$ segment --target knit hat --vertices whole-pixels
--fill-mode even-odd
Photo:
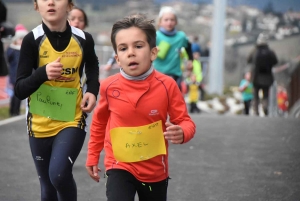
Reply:
[[[167,13],[171,13],[175,15],[176,17],[176,13],[175,10],[171,7],[167,6],[163,6],[165,7],[162,7],[159,13],[158,17],[160,18],[164,15],[163,14]]]
[[[264,33],[260,33],[257,39],[257,45],[260,45],[267,44],[268,40],[268,36]]]
[[[197,53],[195,52],[201,53],[201,49],[199,44],[195,43],[192,43],[191,46],[192,53]]]
[[[28,30],[24,27],[25,26],[21,24],[17,24],[15,27],[15,34],[13,38],[12,39],[13,42],[19,39],[23,38],[28,34]]]

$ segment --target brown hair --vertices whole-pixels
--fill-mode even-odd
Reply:
[[[114,51],[117,52],[116,49],[116,40],[115,42],[116,35],[120,30],[127,29],[133,27],[135,27],[140,29],[146,34],[148,45],[149,43],[150,49],[156,47],[156,30],[153,24],[154,20],[148,20],[144,14],[134,14],[129,16],[115,22],[112,28],[111,38],[111,42],[113,46]]]
[[[89,23],[88,22],[88,18],[84,10],[78,7],[74,6],[72,10],[75,10],[76,9],[82,12],[84,19],[85,28],[86,26],[87,28]]]

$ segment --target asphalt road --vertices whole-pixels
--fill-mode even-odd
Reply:
[[[300,124],[299,119],[270,118],[235,116],[222,116],[201,114],[192,116],[197,125],[197,134],[187,145],[170,145],[170,181],[168,191],[168,201],[300,201]],[[10,123],[0,123],[0,201],[38,201],[40,197],[39,183],[30,152],[24,118]],[[98,184],[90,179],[84,168],[88,137],[87,137],[82,151],[75,164],[73,173],[78,186],[78,201],[105,201],[105,180],[103,177]],[[100,167],[103,171],[103,163]]]

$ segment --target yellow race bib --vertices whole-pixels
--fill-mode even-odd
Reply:
[[[158,121],[144,126],[134,127],[120,127],[110,130],[111,139],[113,151],[116,160],[123,162],[135,162],[147,160],[154,157],[158,155],[166,155],[166,149],[164,137],[162,127],[162,121]]]

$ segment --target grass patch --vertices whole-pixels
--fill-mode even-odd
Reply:
[[[4,120],[5,119],[10,118],[9,111],[9,106],[1,106],[0,109],[0,120]],[[19,113],[24,114],[25,114],[25,109],[23,108],[21,108],[21,112]]]
[[[9,107],[5,106],[6,107],[0,107],[0,120],[6,119],[9,118]]]

